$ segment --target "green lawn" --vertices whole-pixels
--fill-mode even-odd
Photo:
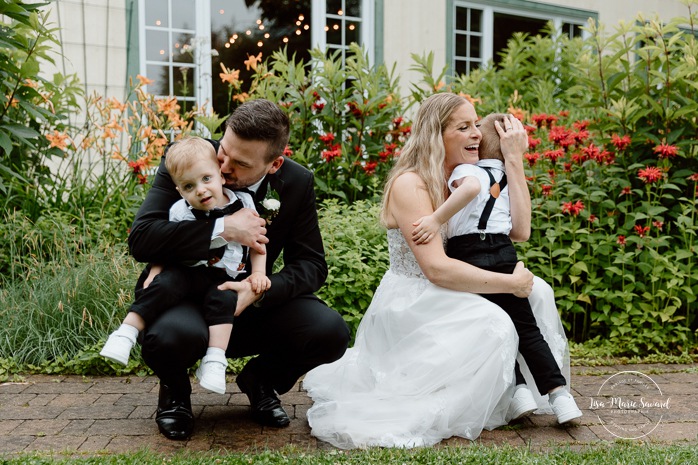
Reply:
[[[234,454],[216,453],[194,453],[186,451],[172,455],[162,455],[145,451],[123,455],[108,455],[88,457],[70,457],[63,455],[25,455],[1,460],[2,465],[29,464],[35,465],[68,463],[75,464],[117,464],[132,465],[167,464],[178,465],[182,464],[273,465],[332,465],[359,464],[394,465],[417,464],[501,464],[514,465],[523,464],[549,465],[598,464],[612,465],[641,464],[645,465],[698,464],[698,448],[694,445],[648,445],[641,442],[625,443],[608,443],[576,450],[569,447],[554,448],[544,452],[534,452],[521,448],[475,445],[468,447],[426,448],[411,450],[387,449],[374,449],[362,451],[340,451],[336,450],[310,453],[299,449],[290,447],[280,451],[261,451],[257,453]]]

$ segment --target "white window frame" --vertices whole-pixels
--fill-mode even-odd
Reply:
[[[528,10],[524,7],[511,8],[504,5],[495,6],[484,3],[479,3],[460,0],[454,0],[451,15],[452,24],[450,41],[452,45],[449,60],[452,72],[455,73],[456,61],[467,62],[479,62],[483,68],[488,66],[494,57],[493,43],[494,33],[494,14],[498,13],[553,22],[556,29],[560,31],[564,22],[584,26],[586,22],[577,17],[560,14],[548,14],[541,12]],[[458,8],[476,9],[482,11],[481,57],[475,60],[470,56],[461,56],[456,54],[456,12]],[[588,32],[582,31],[583,37],[588,37]],[[478,33],[467,33],[474,35],[481,35]]]
[[[196,3],[194,7],[196,14],[194,40],[194,61],[193,68],[196,75],[196,85],[194,91],[194,98],[189,97],[186,101],[194,101],[197,107],[201,107],[212,100],[212,82],[213,74],[211,64],[211,5],[210,0],[191,0]],[[375,9],[373,0],[361,0],[361,41],[368,55],[369,63],[373,63],[375,52],[374,48],[375,36]],[[325,26],[328,16],[326,8],[327,4],[326,0],[311,0],[311,47],[318,47],[322,50],[326,50],[327,44]],[[145,24],[145,0],[138,0],[139,44],[139,74],[147,77],[147,65],[162,65],[164,62],[146,61],[146,30],[155,29]],[[171,28],[171,18],[168,19],[169,28],[156,28],[160,30],[166,29],[170,34],[178,32],[190,32]],[[342,44],[342,48],[346,50],[349,44]],[[164,94],[157,97],[169,97]],[[174,82],[171,77],[170,84]]]

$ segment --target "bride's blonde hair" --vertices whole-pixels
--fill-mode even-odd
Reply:
[[[455,109],[468,102],[464,97],[450,93],[439,93],[431,96],[422,103],[412,124],[412,134],[401,151],[396,163],[388,175],[384,191],[380,219],[384,226],[388,223],[387,213],[392,185],[395,179],[406,172],[415,172],[424,182],[434,210],[444,202],[445,176],[445,149],[442,134],[448,124]]]

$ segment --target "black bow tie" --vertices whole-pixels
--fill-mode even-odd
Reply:
[[[209,211],[199,210],[192,208],[191,211],[197,220],[216,219],[225,216],[230,215],[238,211],[244,207],[243,203],[237,198],[233,203],[229,204],[222,208],[218,209],[214,209]]]

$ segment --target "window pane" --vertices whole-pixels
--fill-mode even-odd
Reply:
[[[345,0],[345,10],[346,8],[345,15],[348,16],[357,17],[361,17],[361,0]]]
[[[173,91],[176,96],[187,96],[192,97],[195,95],[196,81],[197,79],[194,67],[173,67],[174,87]]]
[[[462,34],[456,34],[455,48],[455,52],[457,56],[464,57],[468,57],[468,51],[467,47],[468,43],[468,35]]]
[[[567,23],[563,23],[562,29],[563,33],[567,34],[570,38],[581,37],[582,37],[582,31],[583,33],[581,26],[577,24]]]
[[[468,21],[468,8],[456,7],[456,29],[462,31],[467,31],[469,26]]]
[[[172,0],[172,27],[179,29],[187,29],[194,30],[196,18],[195,3],[193,0]]]
[[[360,33],[361,23],[352,21],[346,21],[347,27],[345,33],[345,45],[355,42],[359,45],[361,42],[360,37],[361,37]]]
[[[327,25],[326,40],[327,44],[335,44],[340,45],[342,44],[342,40],[341,21],[339,20],[328,18],[327,21]]]
[[[222,63],[226,68],[239,71],[240,91],[248,91],[255,71],[251,66],[250,56],[257,58],[261,52],[261,61],[268,59],[275,51],[286,48],[289,58],[295,54],[296,61],[309,59],[311,12],[311,0],[275,1],[251,2],[253,6],[247,7],[245,0],[211,0],[211,46],[219,54],[211,58],[213,109],[220,115],[228,115],[239,102],[229,100],[229,84],[222,81],[220,77]]]
[[[481,56],[481,37],[477,36],[470,36],[470,50],[469,57],[474,58],[480,58]]]
[[[466,74],[468,73],[468,69],[467,62],[464,60],[456,60],[455,63],[455,70],[456,74]]]
[[[147,78],[155,81],[147,86],[150,93],[158,95],[167,95],[171,94],[169,89],[170,85],[169,66],[148,65],[146,68],[147,70]]]
[[[506,48],[508,40],[512,37],[515,32],[524,32],[533,35],[541,33],[546,23],[546,20],[533,18],[529,18],[495,12],[493,28],[494,32],[493,43],[493,57],[496,64],[501,61],[500,53]]]
[[[192,46],[194,38],[194,34],[182,33],[173,33],[174,38],[172,48],[173,53],[172,60],[173,62],[184,63],[193,63],[194,61],[193,57],[194,53]]]
[[[145,3],[145,25],[149,26],[168,27],[168,4],[167,0],[150,0]]]
[[[170,53],[168,38],[169,35],[167,31],[147,30],[146,33],[146,60],[151,61],[169,61]]]
[[[340,0],[328,0],[326,6],[326,13],[328,14],[337,15],[341,12],[343,13],[342,5],[342,1]]]
[[[469,30],[473,32],[482,32],[482,10],[470,9],[470,26]]]

